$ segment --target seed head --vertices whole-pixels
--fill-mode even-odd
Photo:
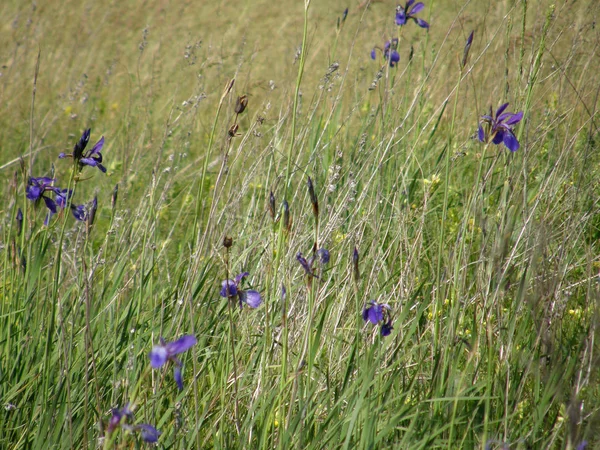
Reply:
[[[244,112],[248,104],[248,99],[247,95],[241,95],[243,96],[238,96],[235,107],[235,113],[239,115],[240,114]]]

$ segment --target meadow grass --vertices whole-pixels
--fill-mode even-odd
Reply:
[[[598,103],[600,68],[597,1],[500,0],[427,1],[419,15],[431,28],[394,24],[395,3],[292,2],[76,1],[27,3],[5,0],[0,7],[0,169],[4,202],[0,208],[0,448],[140,448],[148,445],[135,425],[150,424],[161,432],[157,447],[177,449],[208,448],[408,448],[585,448],[600,447],[598,330],[600,310]],[[97,195],[98,207],[93,225],[62,210],[44,226],[45,202],[25,198],[29,177],[55,177],[57,186],[74,189],[72,205],[85,204]],[[506,102],[525,118],[513,128],[521,146],[516,152],[477,140],[479,117]],[[170,342],[184,335],[194,335],[198,343],[178,356],[183,364],[183,391],[175,385],[172,360],[159,369],[151,369],[149,354],[162,338]],[[105,173],[57,156],[69,153],[85,128],[92,128],[90,146],[103,136]],[[259,291],[263,305],[254,309],[220,297],[221,282],[245,271],[251,273],[238,287]],[[370,299],[389,306],[393,329],[388,337],[361,316]],[[370,50],[398,37],[399,63],[393,67]],[[315,262],[310,275],[296,259],[299,252],[309,259],[319,247],[330,251],[328,263]],[[135,417],[110,430],[111,410],[129,404]],[[248,95],[248,109],[236,115],[236,98]],[[471,30],[475,38],[463,66],[463,48]]]

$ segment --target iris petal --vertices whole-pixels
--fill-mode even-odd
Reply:
[[[480,142],[485,142],[485,133],[482,126],[481,127],[481,123],[478,127],[478,138]]]
[[[179,390],[183,390],[184,387],[183,382],[182,371],[182,367],[178,365],[176,365],[174,369],[174,377]]]
[[[512,132],[508,131],[507,131],[503,133],[503,142],[506,147],[512,152],[514,152],[518,150],[520,146],[520,145],[517,139]]]
[[[136,430],[140,431],[140,433],[142,440],[148,443],[153,443],[157,442],[159,437],[161,434],[157,429],[152,426],[148,424],[140,424],[135,427]]]
[[[222,288],[220,292],[220,296],[223,297],[233,297],[237,295],[237,288],[236,283],[232,280],[225,280],[223,281],[222,282]]]
[[[176,355],[183,352],[187,350],[197,343],[195,336],[191,335],[186,335],[175,341],[166,344],[166,349],[169,357]]]
[[[416,4],[410,9],[409,15],[414,15],[420,12],[424,9],[425,5],[421,2],[420,2]],[[408,5],[407,6],[408,8]]]
[[[257,291],[253,290],[247,290],[249,291],[240,292],[240,296],[241,300],[250,306],[251,308],[255,308],[259,307],[262,302],[261,296],[260,295]]]
[[[429,29],[429,23],[424,20],[420,18],[415,18],[415,20],[418,26],[419,26],[422,28]]]
[[[168,353],[166,347],[162,346],[154,346],[149,355],[150,360],[152,368],[156,369],[162,367],[167,361],[168,357]]]
[[[506,125],[510,126],[514,125],[522,120],[523,116],[523,112],[521,111],[515,114],[505,122]]]

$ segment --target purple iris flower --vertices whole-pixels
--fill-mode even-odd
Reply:
[[[379,323],[379,322],[383,320],[383,305],[379,305],[373,300],[369,302],[371,306],[366,306],[363,310],[362,316],[364,321],[368,321],[375,325]]]
[[[406,24],[409,18],[413,20],[421,27],[427,29],[429,28],[429,24],[425,20],[415,17],[415,15],[422,11],[425,5],[421,1],[415,4],[415,0],[408,0],[405,6],[397,6],[396,12],[396,16],[395,21],[398,26],[402,26]]]
[[[102,164],[103,158],[101,152],[104,142],[104,137],[102,136],[98,142],[86,153],[83,153],[89,141],[91,129],[87,129],[83,133],[79,141],[75,144],[74,149],[72,154],[59,153],[59,158],[62,159],[67,157],[71,157],[79,164],[80,170],[86,165],[94,167],[99,167],[97,168],[105,174],[107,170]]]
[[[380,332],[383,337],[390,335],[392,330],[393,330],[390,305],[384,304],[379,304],[373,300],[370,300],[369,305],[364,307],[362,314],[363,320],[366,322],[370,322],[375,325],[380,324],[381,326]]]
[[[220,292],[221,297],[233,299],[237,297],[239,302],[240,310],[243,306],[243,302],[252,308],[258,308],[262,302],[260,294],[254,290],[243,290],[239,287],[242,281],[250,273],[244,272],[236,276],[234,280],[226,280],[222,281],[222,288]]]
[[[117,427],[121,425],[122,418],[129,418],[127,419],[134,420],[133,413],[129,407],[128,403],[122,408],[112,408],[112,415],[109,421],[107,429],[108,433],[113,432]]]
[[[154,427],[148,424],[140,424],[132,426],[125,423],[126,420],[133,421],[134,417],[133,413],[129,407],[128,403],[122,408],[113,408],[111,418],[108,423],[107,432],[112,433],[118,427],[131,431],[139,431],[143,441],[150,443],[156,443],[161,433]]]
[[[59,208],[62,209],[66,208],[68,201],[73,195],[73,191],[65,189],[55,188],[55,202],[54,200],[55,208],[53,211],[51,208],[43,223],[47,226],[52,216],[57,213]],[[71,203],[70,208],[73,215],[77,220],[82,221],[86,220],[86,209],[85,205],[75,205]]]
[[[186,335],[175,341],[166,343],[164,339],[160,338],[161,344],[154,346],[149,355],[152,368],[160,368],[170,360],[175,364],[174,373],[174,377],[177,385],[180,390],[183,390],[183,386],[182,371],[183,365],[179,359],[176,356],[192,347],[197,341],[193,335]]]
[[[157,429],[152,426],[148,424],[139,424],[134,426],[134,430],[139,431],[141,436],[142,440],[148,443],[157,443],[158,439],[161,434]]]
[[[478,137],[481,142],[487,143],[491,142],[497,145],[502,142],[512,153],[519,149],[520,145],[513,131],[513,127],[523,119],[523,112],[513,113],[505,112],[508,106],[508,102],[499,107],[494,115],[490,106],[490,114],[481,116],[478,128]]]
[[[221,297],[233,299],[237,297],[241,309],[245,303],[251,308],[258,308],[263,301],[258,292],[251,289],[247,290],[241,289],[240,286],[242,280],[250,274],[247,272],[242,272],[232,280],[223,280],[221,283],[221,291],[219,294]]]
[[[29,177],[26,189],[26,197],[30,200],[37,202],[41,199],[43,199],[46,206],[52,214],[57,213],[57,206],[55,201],[51,198],[45,195],[46,192],[52,192],[57,193],[61,190],[56,187],[52,186],[54,179],[47,177]]]
[[[400,60],[400,56],[397,50],[399,40],[395,38],[390,41],[385,41],[384,48],[382,52],[385,60],[389,60],[390,67],[394,67]],[[374,47],[371,52],[371,57],[374,61],[377,55],[376,49],[382,50],[380,47]]]

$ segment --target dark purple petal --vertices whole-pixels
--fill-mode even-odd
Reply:
[[[78,161],[83,165],[93,166],[93,167],[97,166],[97,162],[95,159],[85,157],[87,158],[82,158]]]
[[[154,346],[149,355],[150,360],[152,368],[156,369],[162,367],[167,361],[169,355],[167,350],[165,346],[159,345],[158,346]]]
[[[506,147],[512,152],[514,152],[518,150],[520,146],[520,145],[517,139],[514,134],[510,131],[505,131],[503,134],[503,142]]]
[[[408,0],[405,6],[405,8],[407,11],[410,7],[416,0]]]
[[[330,254],[328,250],[324,248],[322,248],[317,251],[317,254],[322,265],[323,264],[327,264],[330,260]]]
[[[166,347],[169,357],[179,354],[187,350],[197,343],[195,336],[191,335],[186,335],[175,341],[166,344]]]
[[[467,52],[468,50],[472,44],[474,36],[474,30],[473,30],[468,37],[465,47],[467,48]]]
[[[121,410],[117,408],[113,408],[112,411],[112,415],[110,419],[108,424],[107,431],[109,433],[113,432],[115,428],[119,425],[123,416]]]
[[[382,337],[388,336],[390,335],[393,328],[391,321],[392,320],[388,320],[388,321],[382,324],[380,332]]]
[[[375,60],[376,58],[376,50],[377,49],[373,48],[370,54],[372,59]]]
[[[91,129],[87,128],[83,133],[79,141],[75,144],[73,152],[73,157],[78,160],[79,159],[83,156],[83,152],[89,141],[91,130]]]
[[[162,433],[152,426],[148,424],[140,424],[135,426],[135,429],[139,431],[141,436],[142,440],[149,443],[153,443],[157,442],[159,437]]]
[[[497,109],[495,116],[497,118],[505,111],[509,104],[510,103],[506,103],[502,105]]]
[[[54,200],[44,196],[42,196],[43,199],[47,208],[54,214],[57,213],[57,205]]]
[[[258,308],[262,302],[261,296],[257,291],[253,290],[249,290],[247,291],[240,291],[239,296],[241,301],[247,304],[252,308]]]
[[[409,15],[414,15],[420,12],[424,9],[425,5],[421,2],[419,2],[412,7],[409,12]],[[408,4],[407,7],[408,9]]]
[[[58,159],[63,159],[67,157],[67,156],[64,152],[60,152],[62,153],[59,153],[58,157],[60,158]]]
[[[496,122],[497,124],[501,124],[505,120],[510,117],[512,117],[513,113],[507,112],[502,114],[496,118]]]
[[[57,205],[61,208],[65,208],[66,207],[67,199],[71,198],[73,194],[73,190],[71,190],[55,188],[54,190],[56,197],[56,201]]]
[[[28,186],[26,190],[26,196],[29,200],[33,200],[34,201],[39,200],[43,192],[43,188],[42,188],[38,186]]]
[[[96,154],[99,154],[100,150],[101,151],[104,144],[104,137],[102,136],[98,142],[94,145],[90,151],[87,156],[90,157]]]
[[[107,171],[107,170],[102,164],[98,163],[97,166],[100,170],[101,172],[106,173]]]
[[[514,125],[522,120],[523,116],[523,112],[521,111],[517,113],[512,115],[512,117],[507,120],[506,119],[505,125],[511,126]]]
[[[406,15],[405,11],[401,9],[396,12],[395,22],[397,26],[402,26],[406,24]]]
[[[418,26],[419,26],[422,28],[429,29],[429,23],[424,20],[420,18],[415,18],[415,20]]]
[[[390,66],[394,68],[395,64],[399,62],[400,61],[400,57],[399,53],[395,50],[394,49],[391,53],[390,62]]]
[[[363,311],[363,320],[368,321],[375,324],[383,320],[383,311],[381,305],[378,305],[375,301],[371,301],[370,304],[372,306],[366,307]]]
[[[492,142],[497,145],[498,144],[499,144],[503,141],[504,131],[502,130],[497,130],[496,134],[495,134],[493,139]]]
[[[71,209],[72,213],[76,220],[83,221],[84,221],[86,216],[85,205],[71,205]]]
[[[479,124],[478,129],[478,137],[480,142],[485,142],[485,133],[481,124]]]
[[[238,292],[236,284],[233,280],[226,280],[222,281],[222,288],[220,292],[220,297],[226,297],[224,298],[237,296]]]
[[[244,278],[247,276],[249,276],[249,273],[247,272],[243,272],[239,274],[235,277],[235,282],[236,286],[240,286],[239,285],[243,279]]]
[[[183,382],[182,371],[182,367],[179,365],[175,365],[174,372],[174,378],[178,388],[181,391],[184,387]]]
[[[482,115],[481,118],[484,121],[489,123],[493,123],[496,121],[489,115]]]
[[[307,274],[312,275],[312,268],[309,264],[307,260],[301,255],[303,254],[299,252],[298,254],[297,252],[296,258],[303,268],[307,273]]]

